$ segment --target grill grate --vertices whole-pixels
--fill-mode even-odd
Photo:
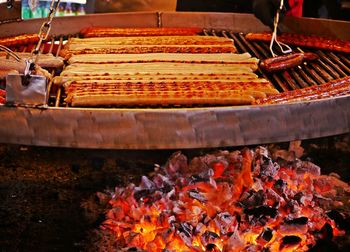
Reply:
[[[348,54],[335,53],[319,50],[313,50],[305,48],[296,47],[292,47],[293,51],[297,52],[298,51],[313,52],[320,56],[315,62],[304,63],[303,65],[293,69],[284,71],[280,73],[266,73],[259,69],[258,73],[262,76],[270,80],[275,87],[281,92],[303,88],[314,85],[318,85],[332,80],[350,75],[350,62]],[[269,46],[266,42],[251,42],[246,40],[243,33],[235,33],[224,31],[218,32],[205,30],[203,34],[210,36],[214,36],[219,34],[233,39],[239,53],[248,52],[252,55],[260,59],[264,59],[270,57]],[[276,45],[273,49],[280,54],[282,53]]]
[[[278,73],[267,73],[260,69],[257,70],[257,74],[267,79],[281,92],[303,88],[324,83],[332,80],[350,75],[350,55],[336,52],[331,52],[319,50],[313,50],[305,48],[296,47],[292,47],[293,51],[297,52],[299,51],[312,52],[316,53],[319,57],[316,61],[305,63],[301,66]],[[203,29],[203,34],[207,36],[222,36],[233,39],[236,47],[239,53],[249,52],[251,55],[260,59],[264,59],[270,57],[269,45],[265,42],[253,42],[245,40],[245,34],[241,33],[235,33],[225,30],[218,31],[218,30]],[[48,88],[50,94],[48,104],[51,107],[65,107],[66,105],[64,101],[64,92],[62,88],[59,88],[50,82]],[[41,52],[48,53],[52,53],[57,56],[58,56],[64,43],[70,36],[61,36],[59,37],[52,37],[51,40],[42,46]],[[31,46],[17,48],[17,51],[29,52],[34,48]],[[277,47],[274,47],[274,51],[281,55],[281,50]],[[51,74],[55,75],[60,74],[53,70]]]

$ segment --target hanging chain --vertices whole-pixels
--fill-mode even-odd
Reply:
[[[48,38],[51,28],[51,24],[56,12],[58,9],[60,2],[60,0],[58,0],[56,6],[55,4],[55,0],[52,0],[48,16],[46,20],[42,25],[40,29],[38,34],[39,40],[35,48],[32,52],[32,56],[33,58],[36,54],[36,58],[34,62],[36,62],[39,54],[39,51],[43,41],[44,41]]]

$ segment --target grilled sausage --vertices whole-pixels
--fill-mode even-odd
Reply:
[[[295,67],[301,65],[303,61],[310,61],[318,59],[318,55],[313,53],[294,53],[290,54],[266,59],[260,62],[260,67],[266,71],[269,72],[275,72],[284,70]]]
[[[278,40],[281,42],[286,43],[290,45],[306,47],[317,49],[321,49],[341,52],[346,53],[350,53],[350,42],[345,40],[337,39],[332,39],[324,37],[313,35],[294,34],[288,33],[283,33],[278,36]],[[244,37],[250,41],[263,41],[267,42],[271,41],[272,35],[271,33],[249,33]]]
[[[303,55],[298,53],[299,54],[291,54],[284,56],[279,56],[261,61],[260,66],[262,69],[268,72],[275,72],[284,70],[298,66],[302,64],[303,60]]]
[[[0,38],[0,44],[9,47],[21,45],[33,44],[39,41],[39,38],[37,34],[23,34],[25,35],[20,35],[16,36],[6,37]]]
[[[83,37],[104,37],[137,36],[172,36],[176,35],[183,36],[196,35],[201,33],[202,29],[198,28],[185,27],[183,28],[172,27],[156,28],[152,27],[146,28],[124,28],[102,27],[89,27],[81,30],[80,33]]]
[[[255,104],[268,104],[283,103],[287,103],[295,101],[305,101],[309,100],[342,95],[350,92],[350,76],[334,80],[321,85],[317,85],[310,87],[286,92],[270,96],[264,99],[256,100]]]

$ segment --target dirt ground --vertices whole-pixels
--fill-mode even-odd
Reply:
[[[103,217],[103,213],[98,216],[92,215],[82,206],[94,196],[96,192],[133,182],[137,183],[141,175],[147,174],[152,171],[155,163],[162,165],[175,150],[149,151],[93,150],[53,148],[11,145],[0,145],[0,251],[85,251],[89,240],[89,233],[98,227]],[[350,183],[350,134],[340,136],[304,141],[305,155],[315,163],[321,166],[323,173],[338,172],[344,181]],[[182,150],[189,158],[212,151],[207,149]],[[285,142],[282,146],[289,146]]]

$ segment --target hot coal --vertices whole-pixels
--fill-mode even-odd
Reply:
[[[316,188],[316,186],[330,184],[329,180],[320,177],[318,167],[308,161],[288,160],[288,166],[281,166],[263,146],[252,150],[246,148],[241,151],[223,151],[198,157],[187,163],[187,158],[179,152],[175,153],[162,168],[158,166],[151,177],[143,176],[139,187],[133,184],[115,189],[109,202],[111,207],[101,228],[110,231],[122,247],[134,246],[148,251],[275,251],[287,249],[299,251],[305,251],[316,244],[319,239],[332,240],[334,235],[340,235],[341,233],[334,221],[327,216],[323,201],[331,205],[327,196],[332,188],[328,187]]]
[[[240,202],[244,208],[247,208],[259,206],[263,205],[264,202],[266,198],[265,192],[262,190],[257,191],[251,190],[250,191],[243,193]]]
[[[198,190],[193,189],[191,190],[189,190],[188,193],[190,197],[204,203],[204,202],[208,201],[207,200],[204,195],[197,191]]]
[[[274,231],[272,229],[268,228],[264,228],[263,232],[259,235],[258,239],[263,240],[264,243],[266,243],[270,241],[273,237],[273,235]]]
[[[337,210],[334,209],[328,212],[327,211],[327,216],[333,220],[334,220],[337,225],[340,229],[347,231],[345,232],[350,232],[350,218],[346,216]]]
[[[245,214],[250,215],[251,215],[257,218],[260,217],[267,217],[275,218],[278,210],[275,208],[267,206],[260,206],[258,207],[246,209],[244,211]]]
[[[327,223],[322,227],[321,231],[321,235],[323,240],[326,240],[331,241],[333,238],[333,230],[332,226],[328,223]]]
[[[216,245],[211,243],[212,244],[208,244],[206,247],[206,250],[204,251],[209,252],[220,252],[220,250]]]
[[[291,219],[287,219],[284,221],[286,224],[295,225],[306,225],[308,222],[308,218],[306,217],[301,217],[297,218]]]
[[[299,244],[302,240],[299,236],[287,236],[283,237],[280,247],[280,249],[282,249],[288,247],[293,247]]]

